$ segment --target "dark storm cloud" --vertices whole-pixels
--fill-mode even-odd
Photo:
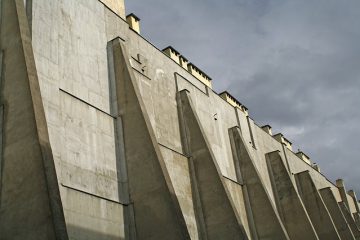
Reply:
[[[212,77],[216,91],[231,89],[231,93],[249,107],[252,117],[260,124],[271,124],[274,131],[282,132],[313,159],[332,180],[343,176],[349,188],[354,188],[360,195],[360,149],[359,144],[360,128],[360,29],[358,25],[360,18],[360,2],[356,0],[343,1],[327,0],[306,0],[302,1],[282,0],[227,0],[223,1],[207,0],[184,0],[180,1],[162,0],[130,0],[126,2],[128,14],[131,10],[142,19],[142,31],[144,36],[161,48],[171,45],[178,50]]]

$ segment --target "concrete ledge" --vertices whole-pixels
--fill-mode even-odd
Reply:
[[[339,235],[332,219],[312,179],[310,175],[309,171],[304,171],[296,174],[295,177],[300,195],[302,199],[306,209],[309,215],[315,229],[320,239],[337,240],[341,240]]]
[[[238,127],[234,127],[229,130],[234,160],[238,162],[237,174],[239,181],[243,183],[244,195],[248,211],[248,216],[253,219],[252,231],[253,237],[255,239],[290,239],[286,230],[275,208],[270,199],[269,195],[257,169],[256,168],[254,162],[247,146],[242,136]],[[251,219],[248,220],[251,224]]]
[[[297,240],[306,239],[318,239],[316,232],[307,212],[297,191],[286,168],[279,151],[266,153],[266,157],[271,181],[275,197],[275,201],[281,218],[282,219],[290,237],[290,239],[299,239]]]

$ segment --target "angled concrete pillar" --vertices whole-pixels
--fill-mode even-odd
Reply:
[[[135,226],[137,239],[161,240],[176,239],[182,240],[190,238],[182,212],[168,173],[158,144],[144,104],[140,94],[136,79],[129,61],[130,57],[124,43],[119,39],[112,40],[113,52],[118,108],[123,125],[123,132],[125,155],[128,175],[130,199],[132,203],[134,211]]]
[[[338,232],[342,240],[349,239],[355,239],[355,238],[350,228],[350,227],[345,218],[332,191],[330,187],[326,188],[324,188],[319,190],[319,191],[324,202],[332,218]]]
[[[296,174],[295,177],[297,184],[299,193],[302,199],[306,209],[308,213],[319,238],[325,240],[340,240],[340,237],[338,233],[334,223],[314,183],[310,175],[309,171],[305,171]]]
[[[353,201],[355,206],[356,212],[360,213],[359,205],[358,202],[356,194],[353,190],[349,190],[348,193],[351,197]]]
[[[355,192],[353,190],[349,190],[348,193],[351,197],[355,206],[356,212],[354,213],[353,214],[354,219],[358,227],[360,228],[360,212],[359,205]]]
[[[1,169],[0,204],[0,239],[22,239],[37,240],[68,239],[60,196],[59,189],[52,150],[50,145],[47,126],[34,57],[29,26],[25,11],[23,0],[2,0],[0,9],[1,21],[0,49],[3,54],[2,58],[1,75],[1,102],[4,112],[1,120],[2,136],[2,154],[0,160]]]
[[[297,240],[308,239],[318,239],[318,237],[306,210],[298,193],[285,166],[280,154],[279,151],[274,151],[266,154],[267,163],[274,193],[275,200],[280,216],[291,239]]]
[[[346,220],[349,225],[352,232],[355,237],[355,239],[359,240],[360,238],[360,231],[355,222],[352,216],[345,203],[344,202],[340,202],[338,203],[342,212],[345,217]]]
[[[184,90],[179,93],[182,107],[181,108],[186,136],[187,145],[191,161],[193,162],[197,187],[199,194],[206,231],[206,238],[210,240],[225,239],[248,239],[240,219],[236,211],[229,192],[228,191],[217,163],[193,105],[188,91]]]
[[[337,179],[336,182],[336,186],[337,186],[342,200],[346,206],[348,210],[349,209],[350,211],[350,206],[348,200],[346,192],[345,183],[344,185],[344,180],[342,179]]]
[[[253,218],[254,226],[252,226],[256,235],[252,238],[259,239],[290,239],[280,218],[274,206],[271,201],[268,193],[257,169],[247,146],[242,136],[238,127],[230,128],[230,132],[234,143],[232,147],[234,152],[234,161],[238,161],[240,171],[238,174],[244,185],[247,203],[249,214]]]

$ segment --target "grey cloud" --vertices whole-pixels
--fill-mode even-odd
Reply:
[[[310,155],[313,160],[319,164],[325,174],[332,180],[343,176],[349,188],[354,188],[360,195],[360,151],[359,147],[360,127],[360,29],[358,25],[360,17],[360,2],[356,0],[343,1],[329,0],[306,0],[302,1],[280,0],[229,0],[223,1],[207,0],[185,0],[181,1],[159,0],[148,1],[142,0],[127,1],[127,10],[135,12],[142,20],[142,31],[144,36],[160,48],[172,45],[207,73],[213,77],[215,90],[231,89],[232,94],[249,107],[252,117],[260,124],[271,124],[275,131],[282,132],[300,148]]]

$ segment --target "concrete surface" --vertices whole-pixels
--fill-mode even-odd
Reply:
[[[202,130],[201,136],[208,142],[204,148],[212,157],[209,166],[216,167],[217,175],[208,178],[227,194],[214,199],[223,199],[229,212],[235,213],[237,223],[251,239],[287,239],[276,205],[275,193],[266,160],[266,153],[277,151],[285,162],[290,175],[308,170],[317,189],[330,187],[337,201],[348,201],[349,216],[356,216],[357,209],[350,195],[341,191],[323,175],[314,169],[258,126],[251,116],[226,102],[214,91],[140,35],[132,30],[124,19],[124,6],[122,0],[33,0],[19,1],[1,0],[1,51],[3,55],[2,74],[2,104],[4,112],[2,137],[3,143],[0,175],[1,203],[0,219],[7,219],[0,222],[1,233],[13,231],[18,233],[21,240],[24,236],[50,239],[56,234],[62,239],[153,239],[206,239],[207,232],[205,215],[210,213],[201,200],[201,190],[204,186],[196,181],[196,161],[189,161],[189,148],[184,140],[184,128],[179,111],[181,105],[177,95],[181,90],[188,89],[192,104]],[[127,56],[118,61],[120,55],[114,54],[112,45],[114,38],[123,40]],[[235,126],[241,136],[239,140],[246,151],[240,154],[234,147],[234,136],[228,131]],[[242,178],[240,163],[245,165],[249,174]],[[12,178],[14,172],[18,173],[19,179]],[[24,219],[23,215],[32,216]]]
[[[248,239],[244,230],[244,228],[240,218],[235,210],[234,203],[229,199],[231,199],[216,162],[207,140],[203,133],[202,127],[198,117],[195,111],[188,92],[184,90],[180,92],[180,96],[182,107],[182,113],[184,117],[184,125],[186,133],[186,139],[189,152],[188,153],[190,160],[194,162],[194,168],[197,186],[198,184],[199,195],[202,205],[204,218],[204,222],[206,227],[206,239]]]
[[[340,208],[331,188],[324,188],[319,190],[319,191],[326,206],[333,220],[337,230],[342,240],[343,239],[355,239],[354,235],[351,230],[349,225],[346,220]]]
[[[274,190],[275,200],[279,214],[289,235],[290,239],[319,239],[317,234],[302,201],[286,168],[282,158],[278,151],[267,153],[266,156],[270,174]]]
[[[242,181],[246,190],[245,197],[248,201],[247,205],[250,206],[249,213],[253,218],[254,225],[253,228],[253,239],[290,239],[273,204],[270,199],[267,191],[263,183],[260,175],[253,162],[252,158],[241,134],[238,128],[234,126],[230,131],[234,140],[233,149],[236,157],[235,161],[239,161],[240,170],[239,177]]]
[[[1,92],[1,101],[4,106],[4,118],[2,134],[3,140],[1,161],[2,169],[1,179],[0,220],[0,239],[67,239],[67,235],[55,168],[47,127],[31,41],[30,32],[23,1],[19,0],[2,0],[1,5],[1,48],[4,53],[3,62]]]
[[[299,192],[305,206],[315,229],[320,239],[329,239],[339,240],[340,238],[334,223],[322,199],[320,194],[315,186],[311,177],[308,171],[304,171],[296,174],[295,177]]]
[[[355,222],[349,210],[344,202],[340,202],[338,203],[343,214],[344,215],[347,222],[350,227],[351,230],[353,234],[357,240],[360,239],[360,231]]]

